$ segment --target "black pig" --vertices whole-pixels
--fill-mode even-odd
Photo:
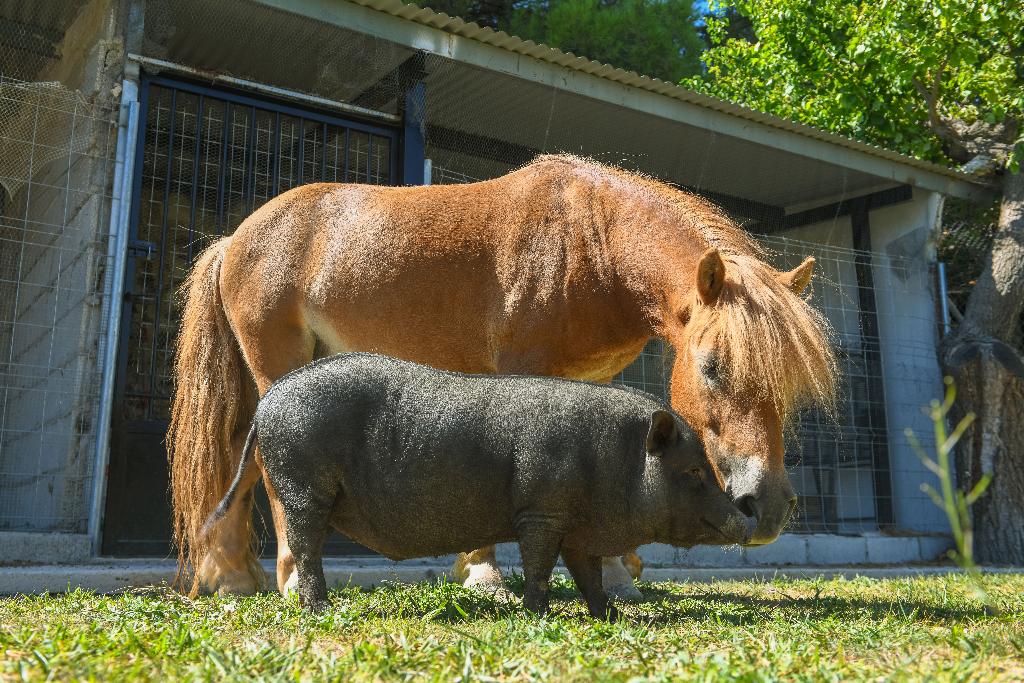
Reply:
[[[257,468],[248,467],[257,441],[264,473],[284,505],[288,542],[296,564],[298,592],[303,605],[318,609],[328,597],[320,554],[331,527],[391,559],[441,555],[514,540],[519,542],[525,578],[524,605],[541,614],[548,606],[548,581],[559,552],[594,617],[615,616],[602,586],[600,557],[618,555],[653,541],[678,545],[745,543],[753,525],[721,490],[702,445],[688,425],[662,403],[640,391],[546,377],[457,374],[375,354],[351,353],[320,359],[279,379],[259,401],[234,483],[207,523],[207,530],[226,514],[239,493],[248,493],[259,478]]]

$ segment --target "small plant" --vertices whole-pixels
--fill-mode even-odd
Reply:
[[[962,418],[951,433],[947,433],[946,419],[954,403],[956,392],[953,379],[947,376],[943,379],[946,386],[944,401],[932,400],[929,412],[934,428],[936,455],[934,459],[928,454],[912,430],[906,429],[905,434],[925,466],[938,477],[940,484],[939,490],[924,482],[920,487],[946,515],[950,524],[956,548],[950,551],[949,555],[968,575],[976,596],[991,609],[991,602],[981,583],[981,573],[974,560],[973,547],[973,527],[969,509],[986,490],[992,478],[990,473],[984,473],[977,483],[967,493],[955,487],[951,455],[957,443],[975,418],[974,413],[969,413]]]

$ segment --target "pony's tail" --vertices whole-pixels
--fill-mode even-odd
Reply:
[[[175,389],[167,438],[173,513],[173,534],[178,553],[177,585],[183,589],[191,575],[190,594],[198,593],[200,581],[213,582],[218,578],[216,563],[208,567],[202,566],[212,542],[201,534],[205,522],[229,488],[236,468],[231,441],[238,424],[249,421],[254,411],[255,390],[245,378],[245,365],[223,308],[219,285],[220,268],[230,237],[224,237],[212,244],[200,255],[182,287],[184,302],[180,332],[177,340],[174,373]],[[257,579],[263,575],[256,559],[251,516],[247,516],[245,532],[251,540],[246,552],[245,564]]]

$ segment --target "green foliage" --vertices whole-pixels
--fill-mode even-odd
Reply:
[[[294,601],[275,594],[190,600],[166,589],[104,597],[85,592],[0,599],[0,680],[212,680],[593,681],[753,681],[882,680],[908,681],[1021,680],[1024,667],[1024,579],[1020,574],[984,575],[985,589],[1000,608],[998,617],[988,614],[963,575],[894,579],[723,581],[712,583],[643,583],[647,602],[623,605],[624,619],[614,625],[589,619],[570,581],[557,580],[552,615],[541,619],[525,615],[519,605],[504,605],[451,584],[385,584],[367,592],[353,587],[330,592],[331,606],[322,614],[305,613]]]
[[[416,0],[418,4],[541,43],[591,59],[673,82],[701,71],[700,54],[704,45],[696,29],[690,0],[524,0],[520,2],[485,2],[469,0]]]
[[[685,86],[757,109],[901,151],[925,159],[945,161],[947,152],[929,124],[929,100],[937,102],[935,113],[950,120],[998,122],[1009,116],[1020,120],[1024,111],[1024,3],[1001,0],[819,0],[718,0],[712,7],[720,12],[728,9],[751,20],[757,42],[728,38],[728,18],[709,18],[708,31],[712,46],[705,54],[706,73],[682,81]],[[1016,148],[1024,154],[1024,140]]]

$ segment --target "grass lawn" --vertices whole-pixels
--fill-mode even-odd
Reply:
[[[350,588],[332,592],[332,609],[320,615],[305,614],[294,602],[275,595],[190,600],[165,589],[104,597],[84,592],[38,597],[0,598],[0,679],[259,679],[516,680],[542,678],[562,680],[881,680],[1024,680],[1024,575],[986,576],[986,587],[997,609],[994,617],[972,596],[966,580],[958,576],[887,580],[779,580],[774,582],[660,583],[640,585],[648,601],[623,606],[623,619],[614,625],[588,619],[571,582],[556,578],[552,615],[542,619],[525,615],[518,606],[499,603],[451,584],[386,584],[371,591]],[[512,590],[521,589],[521,579],[511,579]]]

